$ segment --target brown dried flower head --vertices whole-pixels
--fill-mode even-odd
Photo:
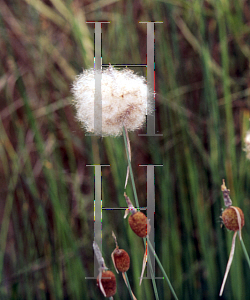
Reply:
[[[146,114],[150,113],[151,108],[147,106],[147,97],[148,91],[144,77],[134,74],[133,71],[126,68],[120,71],[117,70],[110,66],[110,67],[101,72],[93,69],[86,70],[76,78],[73,84],[72,91],[75,100],[74,102],[77,112],[77,117],[88,132],[94,132],[94,107],[101,110],[102,114],[101,120],[95,120],[95,122],[102,122],[102,129],[101,134],[104,136],[110,135],[115,136],[121,135],[123,126],[125,126],[130,132],[141,128],[144,123],[146,118]],[[95,75],[97,74],[101,75],[101,103],[95,103]]]
[[[236,207],[230,206],[223,211],[222,215],[222,219],[224,224],[226,228],[233,231],[237,231],[243,227],[245,223],[243,211],[238,207]]]
[[[131,228],[135,233],[137,235],[140,237],[146,237],[149,233],[151,228],[149,222],[148,218],[141,212],[136,210],[132,204],[128,196],[124,193],[125,198],[128,205],[128,209],[125,213],[124,219],[130,211],[131,212],[131,216],[130,214],[128,221]]]
[[[114,273],[111,271],[107,270],[102,272],[101,282],[106,295],[106,297],[110,297],[114,295],[115,295],[116,291],[116,279]],[[97,284],[100,289],[99,282],[99,275],[97,278]]]
[[[147,235],[147,217],[143,213],[138,211],[138,212],[135,213],[130,215],[128,221],[131,228],[139,237],[146,237]]]
[[[237,234],[238,232],[240,240],[242,240],[241,231],[241,230],[245,223],[243,211],[238,207],[232,206],[232,201],[229,194],[230,194],[230,190],[226,188],[225,181],[223,178],[221,189],[223,193],[224,202],[226,207],[227,207],[223,212],[221,217],[226,228],[230,230],[235,231],[234,232],[230,254],[227,265],[223,280],[220,291],[219,296],[222,296],[224,288],[229,272],[233,259],[235,247],[235,242]]]
[[[121,272],[125,272],[129,269],[130,265],[130,258],[128,254],[125,250],[117,248],[113,251],[113,256],[116,269]]]
[[[112,235],[115,241],[116,245],[116,247],[114,251],[112,252],[111,257],[117,273],[122,272],[122,273],[127,271],[129,269],[130,265],[130,258],[128,254],[125,250],[119,248],[116,237],[113,231],[112,230]]]

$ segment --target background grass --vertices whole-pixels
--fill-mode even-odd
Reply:
[[[102,169],[103,207],[125,207],[123,189],[126,171],[126,157],[123,138],[102,138],[86,136],[75,119],[70,88],[75,76],[85,68],[93,67],[94,25],[84,23],[89,20],[106,20],[112,23],[102,25],[102,57],[105,64],[146,63],[146,25],[137,22],[153,20],[165,22],[155,25],[156,98],[156,127],[163,137],[138,137],[138,132],[130,133],[132,148],[132,162],[140,205],[146,207],[146,168],[137,166],[143,164],[164,164],[155,168],[156,204],[155,221],[156,251],[180,299],[217,299],[230,250],[233,233],[221,227],[220,213],[224,205],[220,186],[224,177],[235,206],[241,207],[245,214],[246,224],[242,232],[247,250],[250,250],[249,226],[250,212],[250,166],[243,151],[245,134],[249,127],[250,83],[249,63],[250,55],[250,6],[248,1],[225,0],[211,1],[192,0],[188,1],[115,1],[41,0],[8,1],[0,0],[0,100],[0,218],[1,222],[0,241],[0,299],[103,299],[94,281],[84,279],[93,276],[94,180],[93,169],[85,164],[111,164]],[[152,283],[145,279],[140,287],[139,279],[144,250],[142,241],[130,229],[121,210],[103,210],[103,253],[107,266],[114,271],[110,255],[115,247],[111,232],[115,232],[119,245],[131,254],[131,268],[128,275],[133,290],[138,299],[154,299]],[[240,243],[237,238],[235,256],[222,299],[246,299],[250,292],[250,273]],[[165,280],[156,280],[160,300],[172,298],[169,288]],[[114,299],[129,299],[129,294],[121,276],[117,276],[118,292]],[[146,75],[146,68],[133,68],[141,75]],[[131,182],[126,192],[132,197]],[[161,272],[156,265],[156,275],[162,277]]]

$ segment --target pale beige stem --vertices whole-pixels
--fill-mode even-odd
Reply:
[[[147,244],[146,247],[143,259],[142,270],[140,278],[140,286],[142,281],[142,280],[146,265],[147,261]]]
[[[128,149],[129,154],[129,158],[128,158],[131,162],[131,149],[129,137],[128,132],[126,127],[124,126],[126,137]],[[127,183],[128,183],[129,171],[129,164],[127,167],[127,171],[125,183],[124,189],[126,189]]]
[[[117,248],[119,248],[117,241],[117,239],[113,231],[112,232],[112,237],[114,238],[115,242]]]
[[[130,199],[126,194],[124,191],[124,196],[126,200],[128,207],[129,208],[125,210],[124,219],[128,216],[129,212],[131,212],[133,214],[137,212],[137,211],[133,205]]]
[[[106,297],[106,294],[102,284],[101,278],[102,280],[102,271],[108,268],[106,266],[98,245],[94,240],[93,245],[93,249],[97,259],[99,266],[99,275],[98,273],[99,285],[100,289],[104,296]]]
[[[123,271],[122,274],[122,275],[126,285],[128,288],[128,285],[126,277]],[[137,299],[133,293],[131,289],[132,297],[133,295],[133,300],[137,300]]]
[[[229,258],[226,269],[225,273],[221,287],[220,291],[219,296],[222,296],[224,288],[228,274],[232,263],[235,247],[235,241],[237,233],[237,232],[236,230],[233,236],[231,249]]]
[[[99,278],[99,285],[100,289],[104,296],[105,298],[106,296],[106,294],[102,284],[101,278],[102,280],[102,271],[100,271],[98,276]]]
[[[113,264],[117,273],[119,274],[119,272],[117,268],[116,267],[115,261],[114,258],[114,252],[116,249],[112,252],[111,256]],[[112,235],[115,240],[116,246],[116,248],[119,248],[118,245],[116,237],[113,231],[112,230]]]
[[[230,207],[233,208],[235,211],[237,216],[237,220],[239,228],[239,237],[241,241],[242,235],[241,237],[242,222],[240,214],[237,208],[233,206]]]

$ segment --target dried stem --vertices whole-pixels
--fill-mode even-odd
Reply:
[[[125,129],[123,126],[123,132],[125,147],[127,155],[130,172],[131,179],[134,196],[136,205],[139,209],[139,203],[136,189],[134,179],[132,167],[131,162],[129,158],[129,154],[128,145],[126,137]],[[164,279],[166,279],[168,284],[175,299],[178,300],[178,298],[164,269],[157,255],[154,250],[153,246],[151,244],[149,238],[148,240],[148,244],[153,252],[155,256],[156,260],[164,275]],[[158,293],[154,276],[150,259],[150,256],[148,256],[148,259],[150,270],[152,277],[152,282],[156,299],[159,299]],[[143,238],[144,246],[147,247],[146,242],[146,238]]]
[[[128,159],[131,163],[131,149],[129,137],[128,132],[126,127],[124,125],[124,129],[127,143],[128,149]],[[127,172],[126,177],[124,189],[126,189],[127,183],[128,183],[129,171],[129,163],[127,167]]]
[[[133,173],[131,162],[131,160],[129,158],[130,154],[129,156],[129,148],[126,136],[126,132],[124,126],[123,127],[123,134],[125,146],[126,151],[127,155],[128,162],[130,173],[131,181],[134,195],[136,206],[137,207],[139,207],[139,203],[136,189],[135,184]]]
[[[116,247],[119,248],[117,241],[117,239],[113,231],[112,230],[112,235],[115,241]]]
[[[133,293],[128,279],[127,274],[126,272],[123,272],[122,275],[126,285],[129,291],[130,295],[133,300],[137,300],[137,299]]]
[[[145,269],[147,261],[147,248],[148,250],[147,244],[145,250],[145,251],[143,259],[142,268],[140,279],[140,284],[139,282],[140,286],[143,278],[143,276]]]
[[[241,233],[242,225],[242,220],[239,212],[237,208],[233,206],[230,207],[233,208],[236,213],[237,217],[238,227],[239,225],[239,229],[238,233],[239,231],[239,237],[241,241],[242,237]]]
[[[229,259],[227,265],[225,273],[221,287],[220,291],[219,296],[222,296],[224,288],[228,274],[231,266],[234,254],[235,247],[235,243],[237,232],[236,230],[233,237],[232,243]]]
[[[106,269],[107,269],[105,262],[103,258],[99,247],[97,243],[94,240],[93,245],[94,253],[95,253],[99,266],[99,275],[98,273],[99,285],[100,289],[104,296],[106,297],[106,294],[102,284],[101,278],[102,280],[102,271]]]
[[[103,258],[99,247],[97,243],[94,240],[93,245],[94,253],[95,253],[100,269],[104,269],[103,270],[107,269],[106,264],[105,266],[105,262]]]
[[[230,190],[226,188],[225,184],[225,180],[223,178],[223,184],[221,186],[221,190],[223,193],[224,202],[226,207],[227,207],[232,205],[232,201],[229,195],[230,194]]]
[[[124,191],[124,196],[128,206],[128,209],[125,210],[124,220],[126,218],[130,211],[132,214],[133,214],[137,212],[137,211],[133,205],[130,199],[126,194]]]

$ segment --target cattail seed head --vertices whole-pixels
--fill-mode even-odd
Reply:
[[[222,215],[222,219],[224,224],[226,228],[233,231],[237,231],[243,227],[245,223],[244,216],[244,215],[241,209],[237,207],[234,207],[230,206],[223,211]],[[239,218],[238,218],[236,210],[238,211],[240,217],[240,221]],[[241,224],[241,228],[239,228],[239,224]]]
[[[128,221],[131,228],[139,237],[146,237],[149,232],[150,232],[150,227],[146,215],[139,211],[130,215]]]
[[[110,135],[117,136],[122,134],[123,125],[127,128],[128,131],[133,131],[141,128],[144,123],[146,118],[146,114],[150,113],[152,109],[147,102],[148,89],[144,77],[134,74],[132,70],[126,69],[119,71],[110,66],[110,67],[102,71],[92,69],[86,70],[76,78],[72,87],[72,91],[75,100],[74,103],[76,108],[78,121],[79,120],[88,132],[93,132],[97,129],[94,128],[94,123],[101,123],[101,134],[104,136]],[[95,81],[96,76],[101,76],[101,102],[96,103],[95,98],[95,94],[96,90]],[[99,109],[101,112],[101,120],[97,119],[94,120],[94,109]]]
[[[114,295],[116,292],[116,280],[115,276],[113,272],[108,270],[109,271],[103,271],[102,273],[101,282],[105,292],[106,296],[106,297],[110,297]],[[99,283],[99,275],[97,278],[97,284],[100,288]]]
[[[129,208],[125,211],[125,215],[124,218],[126,218],[130,211],[131,212],[131,216],[130,214],[128,221],[131,228],[139,237],[146,237],[148,233],[149,234],[151,227],[147,218],[142,212],[136,210],[134,206],[132,205],[131,201],[124,191],[124,196],[126,200],[128,207]]]
[[[125,272],[129,269],[130,265],[130,258],[128,254],[125,250],[117,248],[113,251],[113,256],[115,264],[116,269],[121,272]]]

